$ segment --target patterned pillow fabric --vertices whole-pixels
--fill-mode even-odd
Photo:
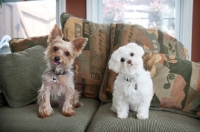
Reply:
[[[162,32],[163,31],[158,30],[158,40],[160,47],[160,53],[166,54],[169,55],[173,55],[182,59],[190,60],[189,59],[189,57],[187,49],[182,45],[183,44],[178,41],[178,40],[171,36],[166,33]]]
[[[159,53],[160,54],[156,54],[156,56],[160,56],[160,60],[156,63],[155,62],[156,71],[156,75],[151,79],[153,79],[154,91],[154,95],[151,103],[151,107],[155,109],[164,108],[170,109],[174,109],[182,111],[189,115],[200,116],[200,64],[190,61],[181,59],[172,55],[168,55]],[[101,93],[102,97],[106,97],[107,100],[102,101],[107,102],[111,101],[112,97],[112,91],[110,91],[106,90],[106,94]],[[109,81],[114,83],[114,79]],[[166,109],[162,109],[160,110],[164,110]],[[106,75],[109,76],[111,75]]]
[[[166,108],[177,109],[188,113],[197,115],[200,114],[200,64],[195,63],[191,61],[181,59],[172,55],[160,54],[159,54],[161,57],[160,61],[155,65],[157,74],[153,77],[154,92],[154,96],[152,101],[151,104],[152,107],[161,107]]]
[[[112,42],[111,53],[119,47],[125,45],[130,42],[134,42],[142,46],[145,50],[149,50],[153,52],[154,53],[159,53],[160,51],[160,47],[159,43],[157,39],[158,39],[158,30],[153,28],[145,28],[139,25],[121,24],[111,24],[113,34],[111,39],[113,43]]]
[[[67,41],[73,40],[72,39],[80,36],[88,38],[88,42],[83,51],[81,55],[77,58],[76,59],[74,64],[75,76],[75,88],[82,93],[82,97],[98,98],[100,89],[103,79],[109,54],[110,52],[110,25],[102,24],[96,24],[87,20],[75,17],[67,13],[63,13],[62,15],[61,13],[61,22],[62,28],[64,35],[64,39]]]
[[[145,51],[151,52],[155,54],[158,53],[162,53],[170,55],[173,55],[182,59],[188,59],[188,56],[186,48],[174,38],[165,33],[164,33],[159,30],[151,28],[145,28],[139,25],[121,24],[111,24],[111,50],[110,54],[121,46],[125,45],[130,42],[134,42],[143,47]],[[100,96],[101,101],[106,102],[110,102],[112,98],[113,84],[114,81],[117,74],[107,68],[106,69],[105,76],[103,82],[100,92],[99,96]]]
[[[21,38],[14,38],[9,41],[10,48],[12,53],[14,52],[18,52],[34,46],[39,45],[43,46],[45,49],[47,45],[47,41],[48,35],[45,36],[33,37],[23,39]]]
[[[157,29],[153,29],[151,28],[147,29],[139,25],[121,24],[111,24],[111,49],[110,53],[111,53],[117,49],[119,47],[125,45],[130,42],[134,42],[143,47],[146,51],[150,51],[154,53],[159,53],[160,51],[160,46],[158,40],[158,31]],[[114,81],[117,74],[111,70],[110,71],[107,67],[106,70],[103,82],[100,93],[100,97],[101,101],[106,102],[110,102],[112,98],[113,84]]]

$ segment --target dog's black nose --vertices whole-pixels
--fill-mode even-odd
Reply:
[[[128,60],[127,63],[130,64],[133,62],[130,60]]]
[[[61,59],[58,57],[53,58],[56,60],[54,61],[59,61]]]

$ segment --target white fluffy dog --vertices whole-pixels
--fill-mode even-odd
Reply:
[[[142,56],[144,55],[144,51],[142,47],[134,43],[130,43],[126,45],[121,47],[112,53],[110,61],[109,59],[109,69],[113,70],[114,72],[119,73],[114,83],[113,100],[111,101],[113,101],[111,109],[112,110],[117,113],[117,117],[120,118],[126,118],[128,117],[129,109],[133,111],[137,112],[137,119],[147,119],[149,114],[149,109],[151,100],[153,96],[153,85],[151,77],[149,72],[144,69]]]

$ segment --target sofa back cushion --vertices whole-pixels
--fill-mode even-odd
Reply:
[[[14,38],[9,41],[10,48],[12,53],[15,52],[23,51],[24,50],[31,47],[38,45],[40,45],[46,48],[47,46],[47,41],[48,35],[44,35],[46,36],[31,37],[27,38]]]
[[[102,24],[97,24],[80,18],[74,17],[71,15],[67,13],[63,13],[62,15],[61,13],[61,22],[62,28],[64,35],[64,40],[69,41],[77,37],[84,37],[88,38],[88,42],[85,47],[82,53],[79,57],[77,57],[74,64],[75,76],[75,88],[82,93],[82,97],[97,98],[98,98],[100,89],[103,79],[107,63],[108,58],[110,51],[110,25]]]
[[[153,107],[160,108],[158,107],[177,109],[191,114],[197,114],[200,110],[199,104],[200,94],[199,87],[200,89],[200,82],[199,84],[200,76],[198,73],[200,72],[200,65],[193,62],[187,60],[188,56],[186,48],[174,38],[156,29],[149,29],[138,25],[122,24],[112,24],[112,32],[111,39],[113,43],[111,43],[111,50],[110,54],[121,46],[125,45],[130,42],[134,42],[143,47],[145,51],[151,52],[156,55],[159,60],[155,65],[156,73],[153,78],[154,92],[154,96],[151,105]],[[117,74],[111,70],[107,68],[106,71],[100,93],[100,99],[104,102],[108,102],[112,101],[112,95],[114,82]]]
[[[199,115],[200,109],[200,77],[200,65],[194,62],[186,60],[181,59],[172,55],[160,54],[159,54],[161,57],[160,61],[155,65],[157,74],[153,77],[154,95],[153,99],[151,103],[151,107],[155,107],[158,108],[158,107],[174,109],[180,110],[186,112],[190,114]]]
[[[44,51],[45,49],[41,46],[34,46],[23,51],[10,54],[2,55],[0,55],[0,63],[1,61],[0,68],[0,89],[5,97],[7,102],[10,107],[22,107],[35,101],[36,101],[37,93],[38,89],[40,89],[42,82],[42,74],[46,67],[46,64],[44,60]]]
[[[159,53],[160,51],[160,47],[159,43],[157,39],[158,39],[158,30],[153,28],[145,28],[142,26],[136,24],[130,25],[132,24],[111,24],[112,29],[113,33],[111,40],[113,40],[113,41],[111,49],[111,53],[117,49],[118,49],[118,47],[125,45],[128,43],[133,42],[137,43],[137,44],[142,46],[144,49],[152,51],[154,53]]]

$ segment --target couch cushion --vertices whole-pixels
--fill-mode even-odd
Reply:
[[[200,116],[200,65],[194,62],[186,60],[183,60],[179,58],[172,55],[168,56],[169,55],[161,54],[162,53],[156,55],[159,56],[160,60],[155,64],[156,70],[156,75],[152,78],[153,80],[154,95],[152,100],[151,103],[151,107],[157,107],[155,108],[161,107],[166,108],[175,109],[186,112],[189,114],[194,114],[192,115]],[[112,98],[112,89],[109,90],[107,90],[107,101],[111,101]],[[115,82],[113,78],[112,83]],[[111,91],[109,94],[108,92],[110,91]]]
[[[172,55],[180,58],[183,59],[189,60],[189,57],[188,52],[186,48],[187,47],[183,47],[185,46],[175,38],[166,33],[159,30],[158,31],[158,40],[160,47],[160,53],[166,54],[168,55]]]
[[[183,60],[179,58],[172,55],[159,54],[161,59],[155,66],[156,66],[156,70],[157,74],[153,77],[154,92],[154,96],[152,101],[151,104],[152,107],[161,107],[175,109],[187,112],[189,114],[199,115],[200,117],[200,65],[194,62],[186,60]]]
[[[1,90],[0,91],[0,107],[2,107],[6,105],[6,101]]]
[[[106,66],[108,57],[110,52],[110,25],[102,24],[97,24],[87,20],[75,17],[67,13],[63,13],[61,16],[61,22],[65,40],[68,41],[72,40],[72,39],[80,36],[88,38],[88,42],[80,56],[76,58],[74,65],[75,71],[76,72],[75,79],[75,86],[77,90],[82,92],[82,96],[87,97],[94,98],[98,98],[100,89],[105,71]]]
[[[67,117],[63,116],[61,112],[61,108],[53,108],[54,110],[54,114],[50,117],[42,119],[41,120],[38,116],[38,107],[36,104],[32,104],[21,108],[12,108],[6,107],[0,108],[0,118],[1,116],[0,123],[0,131],[29,131],[33,132],[46,131],[50,131],[54,132],[59,131],[59,132],[63,131],[64,132],[68,131],[77,132],[82,132],[86,131],[87,128],[99,106],[99,101],[95,99],[87,99],[85,98],[80,100],[84,105],[80,107],[75,109],[76,115],[71,117]]]
[[[154,28],[144,28],[143,26],[135,24],[111,24],[112,31],[115,33],[111,36],[113,40],[113,41],[111,49],[111,53],[119,47],[128,44],[126,43],[134,42],[142,46],[144,49],[152,51],[154,53],[159,53],[160,51],[160,45],[157,39],[158,39],[158,30]]]
[[[37,90],[41,87],[42,79],[42,74],[46,68],[46,64],[44,60],[44,51],[45,49],[41,46],[37,46],[30,48],[23,51],[5,55],[0,55],[0,63],[1,61],[0,68],[0,89],[5,97],[10,107],[21,107],[26,105],[34,101],[36,101],[37,94]]]
[[[188,56],[186,48],[179,42],[174,38],[156,29],[149,28],[145,28],[139,25],[121,24],[112,24],[111,26],[112,30],[111,35],[111,49],[110,54],[121,46],[125,45],[130,42],[134,42],[141,46],[146,50],[144,51],[149,51],[153,53],[162,53],[179,57],[182,59],[188,59]],[[115,80],[116,74],[116,73],[111,70],[107,68],[104,77],[103,84],[100,91],[100,97],[101,101],[108,102],[110,102],[112,98],[113,81]]]
[[[47,41],[48,35],[44,35],[46,36],[31,37],[27,38],[14,38],[9,41],[9,45],[10,45],[11,52],[18,52],[34,46],[39,45],[40,45],[46,48],[47,44]]]
[[[114,35],[112,36],[114,40],[111,49],[112,52],[118,48],[118,47],[126,44],[130,42],[134,42],[142,46],[144,49],[152,51],[154,53],[161,53],[171,55],[173,55],[182,59],[187,59],[188,61],[188,55],[187,50],[182,43],[181,44],[178,40],[171,36],[155,28],[145,28],[142,26],[134,24],[125,24],[121,23],[123,24],[112,24],[111,28],[114,28]]]
[[[164,131],[179,132],[199,132],[200,130],[200,119],[196,119],[185,115],[180,114],[176,114],[177,111],[173,112],[175,113],[164,111],[150,110],[149,117],[147,120],[140,120],[136,119],[136,113],[134,112],[129,112],[128,118],[124,119],[121,119],[117,118],[117,114],[110,110],[111,106],[111,103],[108,103],[101,106],[100,107],[94,117],[88,129],[88,132],[111,132],[115,131],[122,132],[129,132],[127,131],[134,132],[160,132]]]

